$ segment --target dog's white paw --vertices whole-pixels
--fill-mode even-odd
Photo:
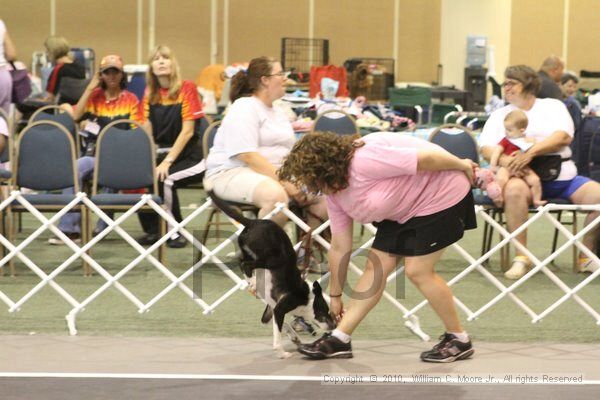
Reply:
[[[278,358],[282,359],[286,359],[292,357],[293,355],[294,354],[289,352],[283,351],[277,351],[277,354]]]

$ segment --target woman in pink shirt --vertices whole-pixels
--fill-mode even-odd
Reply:
[[[314,342],[299,347],[300,353],[315,359],[352,357],[350,335],[366,315],[378,302],[384,290],[388,275],[396,269],[401,257],[405,257],[405,274],[422,293],[442,320],[446,329],[441,342],[431,350],[421,354],[422,361],[449,362],[470,357],[474,351],[468,335],[461,327],[454,304],[451,290],[434,269],[445,248],[462,238],[464,230],[476,227],[471,185],[476,164],[469,160],[457,158],[436,145],[416,138],[394,133],[373,133],[361,139],[329,133],[315,133],[304,137],[296,143],[279,171],[279,177],[315,193],[320,192],[326,194],[332,234],[331,248],[329,252],[331,311],[339,321],[337,329]],[[373,222],[378,228],[363,274],[356,285],[347,311],[343,311],[342,294],[352,247],[353,221],[364,223]]]

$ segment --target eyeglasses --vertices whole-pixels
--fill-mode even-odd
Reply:
[[[314,190],[309,189],[307,186],[302,186],[300,189],[303,194],[307,196],[310,195],[318,196],[322,196],[322,191],[320,190],[315,188]]]
[[[521,83],[522,82],[518,81],[514,80],[515,81],[506,81],[501,85],[506,88],[510,88],[515,86]]]

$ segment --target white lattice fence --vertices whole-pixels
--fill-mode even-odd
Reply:
[[[66,317],[70,334],[77,334],[76,323],[77,315],[113,286],[134,305],[140,313],[146,312],[171,291],[179,289],[207,314],[212,312],[221,304],[237,292],[247,288],[247,282],[242,279],[221,260],[223,253],[244,228],[232,220],[237,230],[211,250],[198,241],[186,227],[193,221],[209,211],[212,203],[208,199],[202,206],[192,211],[181,223],[177,223],[162,207],[154,202],[150,195],[144,195],[138,203],[114,220],[109,217],[83,193],[78,193],[73,201],[48,219],[24,198],[19,191],[14,191],[0,205],[0,210],[4,211],[15,201],[23,205],[42,225],[16,246],[0,234],[0,242],[9,252],[0,261],[0,268],[5,268],[11,259],[16,258],[20,260],[40,278],[40,282],[22,297],[14,300],[0,290],[0,300],[7,304],[10,312],[15,312],[47,285],[73,307]],[[600,274],[599,270],[588,276],[572,289],[547,267],[554,259],[574,245],[595,262],[600,262],[594,253],[581,244],[581,239],[586,232],[596,228],[600,220],[599,216],[574,236],[550,212],[559,210],[600,211],[600,206],[573,206],[549,204],[543,207],[515,232],[509,233],[480,207],[476,208],[476,213],[502,235],[503,239],[482,256],[472,256],[458,242],[452,246],[465,261],[465,268],[449,281],[450,286],[468,277],[475,269],[499,291],[498,295],[477,310],[471,310],[467,304],[455,297],[456,306],[465,313],[469,322],[475,319],[506,297],[510,299],[536,322],[547,316],[571,298],[596,320],[600,326],[600,314],[580,296],[579,292]],[[78,246],[55,226],[59,218],[82,203],[108,224],[108,228],[82,246]],[[522,278],[507,286],[486,268],[482,264],[510,242],[531,259],[535,266]],[[169,224],[169,230],[161,239],[148,248],[141,246],[120,225],[133,215],[144,205],[149,205]],[[73,254],[49,273],[45,272],[23,253],[24,249],[47,229],[64,241]],[[106,281],[85,299],[77,300],[67,291],[55,282],[55,278],[77,259],[83,259]],[[152,253],[177,231],[201,253],[200,260],[178,276],[154,257]],[[514,239],[519,233],[543,219],[547,220],[567,238],[566,242],[544,259],[540,259]],[[119,280],[144,260],[149,261],[170,283],[147,302],[143,302],[127,289]],[[112,276],[101,264],[102,260],[95,259],[87,252],[111,232],[117,233],[139,254]],[[565,295],[538,314],[514,293],[515,289],[527,283],[532,276],[539,272],[545,274]],[[219,267],[225,278],[232,280],[232,286],[210,304],[197,294],[184,282],[208,262]],[[400,311],[407,327],[425,340],[430,337],[420,329],[417,313],[428,303],[424,301],[410,309],[405,306],[392,294],[386,291],[383,297]],[[279,204],[265,219],[282,212],[296,225],[305,232],[310,232],[312,238],[326,249],[330,249],[330,244],[321,233],[330,226],[328,221],[313,230],[283,204]],[[372,245],[373,239],[370,235],[350,256],[350,270],[357,275],[363,274],[357,258]],[[388,278],[388,282],[394,281],[404,268],[401,266]],[[369,224],[365,227],[372,235],[377,230]],[[330,277],[327,273],[319,279],[324,282]],[[300,241],[293,246],[297,249],[302,245]]]

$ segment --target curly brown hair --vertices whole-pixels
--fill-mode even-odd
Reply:
[[[326,188],[330,192],[335,193],[348,187],[348,180],[349,166],[356,148],[364,144],[355,141],[360,135],[340,135],[330,132],[315,132],[303,136],[293,147],[290,153],[285,158],[282,166],[278,171],[279,180],[289,181],[299,187],[304,186],[311,192],[316,193]]]

